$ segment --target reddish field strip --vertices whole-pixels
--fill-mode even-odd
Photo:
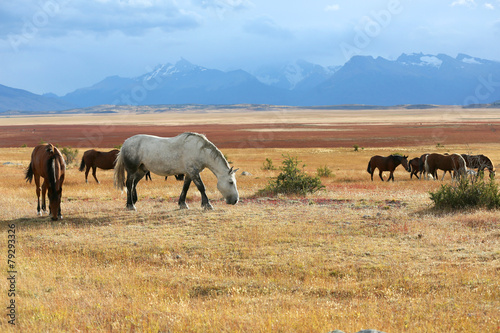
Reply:
[[[83,147],[112,147],[120,144],[127,138],[136,134],[149,134],[167,137],[188,131],[203,133],[220,148],[291,148],[324,147],[351,147],[356,144],[362,147],[404,146],[448,144],[500,143],[500,122],[463,122],[459,123],[429,124],[422,125],[418,123],[392,125],[369,125],[343,124],[339,125],[283,124],[199,125],[160,126],[142,125],[138,126],[122,125],[103,126],[95,125],[52,125],[0,126],[0,147],[19,147],[23,145],[34,146],[42,142],[50,142],[60,146]]]

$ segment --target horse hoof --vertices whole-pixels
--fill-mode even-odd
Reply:
[[[212,205],[211,204],[207,204],[207,205],[202,206],[204,210],[212,210],[214,209]]]
[[[185,203],[179,203],[179,209],[189,209],[189,206]]]
[[[133,205],[128,205],[125,207],[129,210],[136,211],[136,207]]]

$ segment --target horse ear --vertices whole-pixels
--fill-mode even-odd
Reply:
[[[229,169],[229,174],[234,174],[240,169],[238,168],[233,170],[233,167],[231,167],[230,171]]]

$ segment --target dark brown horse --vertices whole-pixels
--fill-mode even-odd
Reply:
[[[421,174],[423,170],[423,168],[421,168],[420,159],[419,157],[415,157],[409,161],[409,172],[411,172],[410,176],[411,180],[414,174],[418,180],[419,179],[421,178],[418,175],[419,171]]]
[[[407,161],[408,156],[394,155],[394,154],[387,157],[378,156],[378,155],[372,157],[368,163],[367,172],[371,174],[371,179],[373,182],[373,174],[376,168],[380,169],[379,170],[379,176],[383,182],[384,180],[381,173],[384,171],[389,171],[390,175],[387,181],[391,180],[394,181],[394,177],[393,173],[397,166],[402,165],[409,172],[408,159]]]
[[[91,167],[92,169],[92,174],[97,183],[100,183],[96,176],[96,169],[99,168],[105,170],[114,169],[115,163],[116,158],[120,150],[116,149],[106,152],[102,152],[92,149],[84,152],[81,163],[79,169],[82,173],[86,166],[85,175],[85,181],[88,182],[88,174]]]
[[[432,153],[427,155],[425,162],[425,169],[426,173],[432,175],[436,181],[437,177],[437,169],[445,171],[441,180],[443,180],[446,172],[453,172],[455,177],[457,176],[466,176],[466,163],[463,157],[458,154],[444,155],[436,153]]]
[[[482,155],[473,155],[461,154],[461,155],[464,159],[466,163],[467,168],[474,169],[478,169],[478,173],[484,172],[485,169],[488,169],[491,178],[495,176],[495,169],[491,160],[486,156],[481,154]]]
[[[25,175],[25,179],[31,183],[33,178],[35,178],[36,192],[38,199],[38,204],[37,209],[38,215],[42,215],[46,210],[46,205],[45,196],[48,190],[49,208],[52,220],[62,219],[60,204],[62,196],[62,186],[64,181],[66,164],[63,157],[58,149],[50,144],[39,145],[34,148],[31,157],[31,161]],[[40,189],[40,176],[45,180]],[[40,206],[40,191],[42,194],[42,206]]]

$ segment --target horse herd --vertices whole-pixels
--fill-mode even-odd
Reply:
[[[180,209],[187,209],[186,195],[192,181],[200,192],[202,200],[201,204],[204,209],[213,209],[205,192],[205,187],[199,174],[207,167],[217,178],[217,187],[225,199],[227,204],[235,204],[240,200],[236,184],[235,174],[238,169],[231,167],[220,150],[203,135],[196,133],[183,133],[175,137],[166,138],[149,135],[135,135],[124,141],[121,150],[115,149],[108,152],[100,152],[92,149],[85,152],[78,171],[85,171],[85,181],[88,182],[88,174],[91,168],[94,179],[99,183],[96,174],[96,169],[114,169],[114,186],[119,190],[127,189],[127,209],[134,210],[137,199],[137,183],[151,172],[165,177],[174,175],[179,180],[183,180],[184,184],[178,202]],[[408,161],[408,156],[392,155],[386,157],[374,156],[370,159],[367,169],[372,181],[375,169],[379,169],[379,177],[383,180],[382,174],[385,170],[390,172],[389,180],[394,180],[394,170],[401,164],[408,172],[420,179],[423,172],[437,179],[437,170],[448,172],[454,172],[453,177],[465,175],[468,168],[482,171],[487,168],[493,176],[495,170],[490,159],[484,155],[434,154],[426,154]],[[31,160],[24,178],[31,183],[34,177],[38,200],[37,211],[39,216],[46,212],[45,197],[48,191],[49,210],[52,220],[62,219],[60,204],[62,196],[62,187],[65,177],[66,165],[61,152],[51,143],[35,146],[31,156]],[[40,188],[40,178],[45,180]],[[40,206],[40,194],[42,194],[42,203]]]
[[[389,170],[390,174],[387,181],[394,181],[394,177],[393,173],[397,166],[402,165],[410,174],[411,179],[414,174],[417,179],[422,179],[422,174],[426,175],[430,178],[434,179],[438,179],[437,173],[438,169],[444,171],[442,181],[448,171],[452,175],[452,179],[460,177],[465,177],[468,173],[477,174],[487,169],[490,173],[490,177],[494,177],[495,169],[490,159],[485,155],[449,154],[427,153],[408,161],[408,156],[394,154],[387,157],[378,156],[373,156],[370,160],[367,167],[367,171],[371,176],[372,182],[375,169],[379,169],[379,178],[383,181],[382,173]]]

